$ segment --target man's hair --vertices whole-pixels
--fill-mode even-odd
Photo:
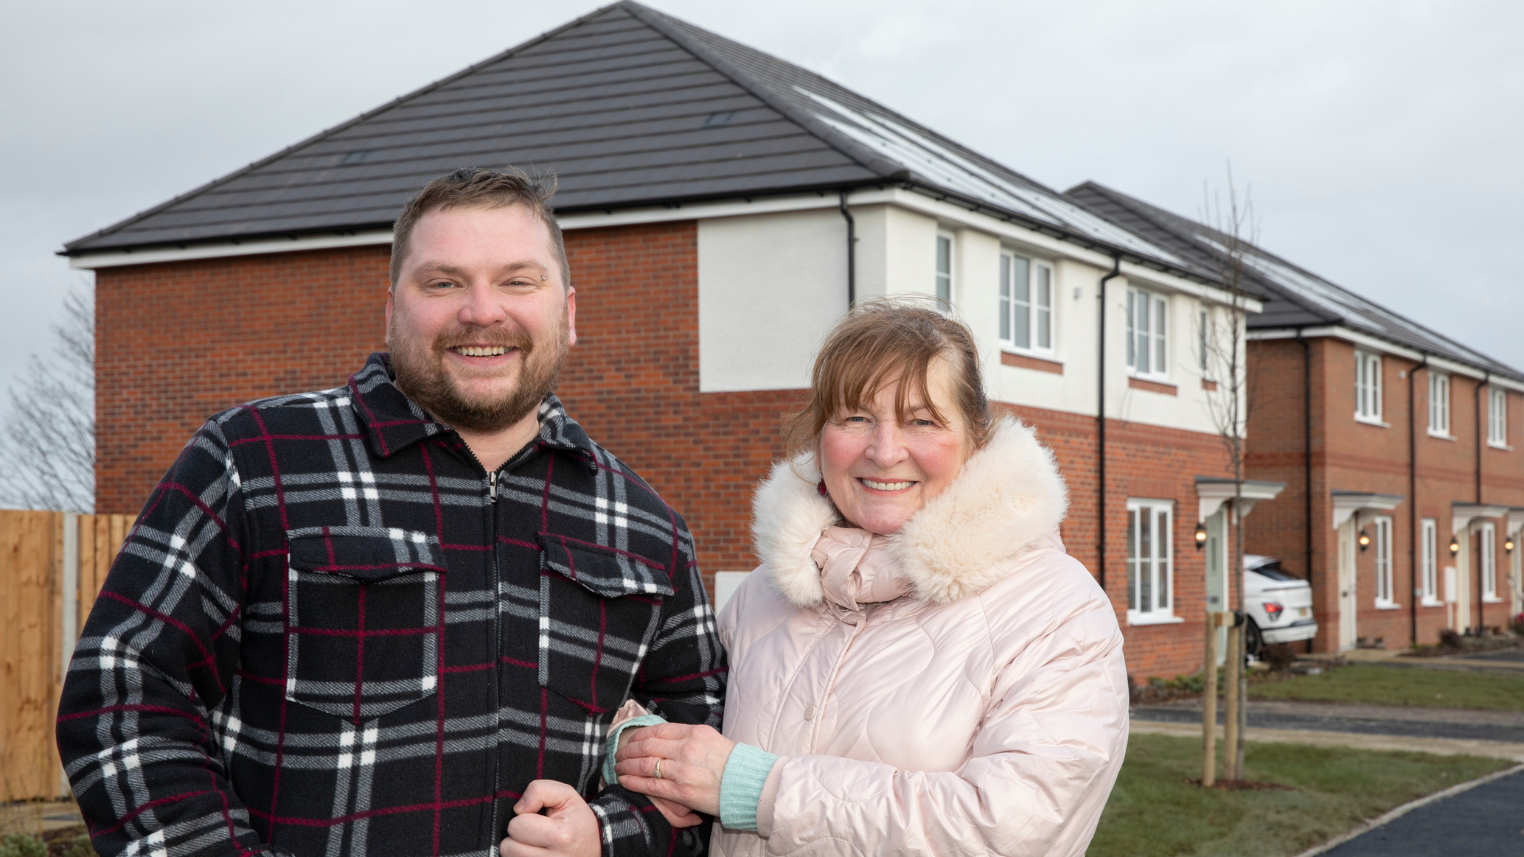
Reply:
[[[494,208],[516,205],[526,206],[547,228],[566,288],[570,288],[570,274],[562,232],[548,203],[557,187],[553,176],[548,183],[532,177],[514,166],[501,171],[472,167],[457,169],[428,183],[407,203],[395,221],[390,264],[391,287],[395,288],[409,250],[412,231],[421,217],[432,210],[459,207]]]
[[[992,427],[992,418],[982,381],[979,358],[973,336],[966,325],[931,308],[909,304],[905,300],[877,299],[855,308],[830,334],[814,362],[810,398],[805,408],[788,419],[785,429],[785,453],[790,457],[815,448],[825,424],[841,412],[856,410],[872,400],[883,383],[897,375],[896,410],[902,420],[908,417],[909,398],[918,391],[935,418],[943,420],[927,390],[928,368],[934,359],[947,359],[953,371],[953,403],[967,427],[968,438],[976,449],[984,446]]]

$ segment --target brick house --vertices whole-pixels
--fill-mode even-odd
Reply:
[[[1337,651],[1361,645],[1394,648],[1433,642],[1446,627],[1467,633],[1503,627],[1524,608],[1518,542],[1524,522],[1524,374],[1259,248],[1252,248],[1248,277],[1264,298],[1264,311],[1248,318],[1248,361],[1252,404],[1248,427],[1248,475],[1286,483],[1286,490],[1246,521],[1246,549],[1280,558],[1284,568],[1311,581],[1319,627],[1316,651]],[[1159,245],[1206,266],[1226,239],[1213,230],[1103,186],[1088,182],[1067,194]]]
[[[994,400],[1036,426],[1056,452],[1072,493],[1064,540],[1101,581],[1126,629],[1129,669],[1137,678],[1193,672],[1203,656],[1197,619],[1226,579],[1222,481],[1229,459],[1208,415],[1209,397],[1224,394],[1192,367],[1187,331],[1203,311],[1220,314],[1229,299],[1208,267],[822,77],[634,3],[620,1],[114,226],[66,245],[72,266],[95,271],[97,311],[97,510],[135,513],[185,440],[208,414],[252,398],[340,384],[381,342],[391,222],[405,200],[424,182],[460,165],[533,165],[556,172],[558,207],[579,299],[579,340],[557,391],[591,434],[633,465],[687,518],[707,574],[753,568],[748,529],[750,493],[779,451],[781,416],[800,404],[814,350],[851,301],[886,295],[938,297],[977,331]],[[1211,524],[1213,551],[1191,548],[1201,520]],[[1265,499],[1279,488],[1269,482],[1252,486]]]

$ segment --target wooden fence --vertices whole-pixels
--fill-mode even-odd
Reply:
[[[0,802],[66,795],[68,791],[56,753],[54,723],[62,679],[75,642],[111,564],[120,549],[132,519],[124,515],[79,515],[71,513],[0,510]]]

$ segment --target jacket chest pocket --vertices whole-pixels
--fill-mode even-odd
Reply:
[[[385,528],[327,527],[288,531],[289,560],[287,588],[288,653],[286,699],[360,723],[383,715],[436,693],[445,565],[437,538],[421,532]]]
[[[601,714],[621,705],[657,628],[663,598],[675,594],[666,568],[653,567],[647,560],[608,548],[543,532],[539,534],[542,558],[538,650],[539,684],[559,693],[591,714]]]

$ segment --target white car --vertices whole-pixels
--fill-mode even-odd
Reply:
[[[1256,555],[1244,555],[1244,607],[1248,617],[1246,647],[1249,654],[1257,656],[1263,645],[1300,641],[1313,638],[1317,632],[1317,622],[1313,616],[1311,589],[1307,581],[1282,572],[1279,559]]]

